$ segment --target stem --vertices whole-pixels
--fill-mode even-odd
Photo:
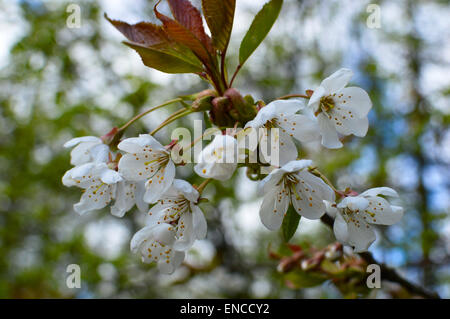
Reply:
[[[390,267],[383,263],[378,262],[373,256],[370,252],[363,252],[358,255],[369,264],[376,264],[380,266],[382,277],[382,279],[399,284],[401,286],[409,292],[415,295],[423,297],[427,299],[440,299],[440,296],[436,293],[409,281],[398,274],[396,270]],[[332,228],[334,223],[334,219],[325,213],[321,218],[322,222]]]
[[[181,109],[170,116],[155,129],[150,133],[148,134],[153,135],[161,129],[167,125],[180,118],[190,114],[194,112],[192,110],[182,109]]]
[[[278,98],[275,100],[280,100],[293,98],[298,97],[307,99],[311,98],[309,96],[301,94],[289,94],[291,95],[286,95]]]
[[[232,77],[229,85],[227,86],[231,88],[236,77],[238,73],[242,67],[242,66],[243,65],[239,64],[236,69]]]
[[[341,194],[328,179],[325,175],[320,172],[317,168],[315,168],[311,171],[319,176],[325,183],[331,187],[334,192],[340,196],[342,196]]]
[[[227,89],[228,87],[226,78],[227,78],[225,67],[225,60],[226,56],[227,48],[221,53],[221,77],[222,81],[226,88]]]
[[[180,102],[184,99],[180,98],[175,98],[177,99],[170,100],[160,105],[154,107],[137,115],[130,120],[120,128],[119,128],[118,132],[124,131],[126,129],[132,124],[144,116],[160,108],[177,102]]]
[[[213,179],[209,178],[205,180],[197,187],[197,190],[199,193],[201,195],[204,189],[207,185],[207,184]]]

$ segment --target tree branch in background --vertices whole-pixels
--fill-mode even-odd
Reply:
[[[440,299],[440,296],[435,292],[429,290],[421,286],[411,282],[399,275],[396,270],[390,267],[383,263],[378,262],[373,256],[371,252],[363,252],[358,255],[363,259],[369,264],[376,264],[380,266],[382,279],[399,284],[401,286],[413,295],[417,295],[427,299]],[[334,223],[334,219],[325,213],[321,218],[321,221],[328,226],[332,228]]]

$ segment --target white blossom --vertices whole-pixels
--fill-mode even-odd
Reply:
[[[310,99],[308,106],[314,111],[318,121],[322,138],[322,144],[328,148],[339,148],[343,146],[338,137],[338,133],[345,135],[353,134],[360,137],[364,137],[368,129],[368,120],[367,115],[373,105],[366,91],[358,87],[345,87],[354,73],[348,69],[340,69],[324,80],[314,92]]]
[[[396,191],[387,187],[382,187],[378,188],[372,188],[357,196],[351,196],[345,197],[338,205],[327,204],[327,213],[335,217],[334,228],[334,232],[337,240],[346,245],[352,246],[355,252],[359,252],[366,251],[371,244],[375,241],[376,236],[371,224],[380,225],[391,225],[398,222],[403,217],[403,208],[398,206],[391,205],[387,200],[379,195],[394,197],[398,197]]]
[[[140,211],[144,213],[148,210],[148,204],[144,202],[144,198],[145,188],[144,182],[132,182],[123,180],[117,183],[116,193],[115,197],[115,201],[113,206],[111,206],[111,214],[117,217],[123,217],[135,204]]]
[[[185,257],[184,251],[178,251],[174,249],[173,245],[175,241],[175,228],[168,224],[165,223],[161,224],[156,224],[147,226],[138,231],[132,238],[130,245],[132,252],[141,254],[143,262],[148,263],[157,262],[158,269],[165,274],[172,274],[182,263]]]
[[[64,147],[69,148],[74,147],[71,153],[71,164],[75,166],[84,164],[90,162],[107,162],[109,154],[109,149],[108,145],[104,144],[102,140],[98,137],[92,136],[85,136],[83,137],[73,138],[64,144]]]
[[[228,135],[216,135],[213,141],[206,147],[202,151],[197,158],[198,164],[194,166],[194,171],[200,176],[206,178],[211,178],[223,181],[228,180],[233,174],[237,166],[238,159],[237,144],[236,139]]]
[[[206,220],[201,210],[197,205],[199,197],[198,191],[187,182],[179,179],[175,179],[172,185],[156,204],[150,209],[147,221],[147,225],[169,223],[174,231],[176,239],[173,245],[176,250],[186,250],[190,248],[196,239],[204,239],[207,231],[207,225]]]
[[[119,172],[127,181],[146,181],[145,185],[146,189],[144,196],[144,200],[148,203],[153,203],[157,201],[166,190],[170,187],[175,176],[175,166],[170,156],[170,151],[165,148],[154,138],[148,134],[141,134],[139,137],[129,138],[122,141],[118,146],[119,149],[126,152],[120,160],[118,166]]]
[[[66,172],[62,179],[63,184],[66,186],[76,186],[84,189],[80,202],[74,205],[74,210],[80,214],[83,214],[89,211],[105,208],[114,198],[116,191],[117,183],[123,180],[119,173],[109,168],[106,163],[87,163],[75,167]]]
[[[296,113],[305,107],[303,101],[299,100],[277,100],[270,103],[259,111],[256,117],[251,121],[246,124],[245,128],[250,127],[257,130],[261,128],[267,129],[263,134],[259,134],[259,144],[269,145],[273,149],[278,148],[279,152],[279,159],[270,158],[262,151],[260,145],[260,155],[265,161],[272,164],[275,160],[275,165],[283,165],[292,160],[296,159],[298,155],[297,149],[292,139],[294,138],[301,142],[310,142],[316,140],[319,136],[317,123],[314,119],[304,115]],[[272,138],[276,145],[270,145]],[[274,128],[279,130],[270,130]]]
[[[311,219],[319,219],[325,212],[325,205],[324,200],[329,201],[333,201],[335,197],[334,192],[323,180],[309,172],[307,168],[312,165],[312,161],[308,160],[297,160],[288,163],[282,167],[274,170],[266,177],[261,181],[259,186],[264,194],[264,199],[260,211],[261,222],[270,230],[276,230],[281,226],[284,216],[291,202],[296,211],[302,216]]]

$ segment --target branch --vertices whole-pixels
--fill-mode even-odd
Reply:
[[[405,289],[412,294],[420,296],[427,299],[440,299],[440,296],[436,293],[409,281],[404,278],[398,274],[396,270],[390,267],[383,263],[377,262],[370,252],[363,252],[358,255],[369,264],[376,264],[380,266],[382,277],[382,279],[399,284],[401,286]],[[332,228],[334,223],[334,219],[325,213],[321,218],[322,222]]]

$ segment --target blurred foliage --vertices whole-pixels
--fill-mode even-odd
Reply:
[[[21,34],[10,51],[8,63],[0,69],[0,298],[91,297],[151,298],[162,297],[260,297],[283,298],[357,296],[357,288],[344,289],[327,281],[315,288],[291,289],[277,271],[277,261],[269,258],[269,247],[279,247],[283,234],[241,225],[260,223],[255,201],[258,197],[252,185],[239,173],[233,180],[209,185],[204,195],[211,201],[202,205],[208,219],[208,238],[202,245],[193,249],[184,267],[172,277],[162,276],[129,252],[128,243],[132,235],[142,224],[142,216],[133,211],[119,221],[104,210],[80,217],[73,212],[72,205],[79,200],[79,190],[62,187],[61,180],[63,173],[70,168],[68,151],[62,148],[65,141],[75,136],[104,134],[142,110],[177,95],[194,93],[206,88],[205,84],[192,75],[167,77],[141,66],[138,56],[119,41],[103,18],[103,9],[94,1],[0,1],[2,20],[19,25]],[[408,278],[439,291],[445,297],[450,297],[449,196],[449,108],[448,57],[439,50],[448,46],[448,8],[445,1],[378,1],[382,8],[382,29],[369,29],[365,23],[368,15],[365,2],[354,7],[354,2],[292,0],[285,3],[279,19],[264,44],[246,64],[234,85],[245,93],[268,102],[278,96],[313,89],[323,78],[342,66],[354,68],[356,75],[352,81],[368,90],[374,105],[370,118],[369,134],[364,139],[348,138],[344,148],[339,150],[302,149],[302,154],[314,159],[323,172],[341,187],[350,186],[359,191],[375,186],[392,186],[400,192],[407,213],[401,224],[380,231],[378,245],[372,250],[378,259],[401,269]],[[334,241],[327,227],[315,224],[302,224],[290,243],[309,244],[319,250]],[[78,263],[82,270],[82,289],[68,289],[65,284],[67,264]],[[79,3],[82,10],[82,28],[69,30],[66,25],[68,3]],[[166,113],[161,112],[133,126],[126,134],[130,136],[153,129]],[[239,34],[234,35],[229,51],[231,64],[238,62]],[[440,70],[447,83],[430,84],[430,68]],[[179,171],[180,176],[195,184],[199,182],[189,165]],[[140,19],[150,16],[152,1],[144,1]],[[406,296],[393,287],[388,287],[382,296]],[[165,143],[170,139],[166,129],[157,134]],[[249,5],[249,9],[252,17],[259,9]],[[180,122],[189,127],[193,116]],[[432,33],[424,18],[437,23],[431,27]]]

